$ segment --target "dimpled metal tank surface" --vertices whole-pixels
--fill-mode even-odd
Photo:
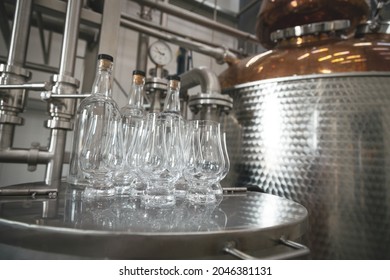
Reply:
[[[308,245],[311,249],[311,257],[315,259],[390,259],[390,80],[390,75],[387,71],[354,73],[298,76],[264,80],[242,84],[224,91],[234,98],[234,116],[241,131],[239,139],[235,128],[234,133],[230,133],[230,146],[235,148],[233,168],[237,176],[236,185],[257,185],[265,192],[285,197],[301,203],[309,210]]]

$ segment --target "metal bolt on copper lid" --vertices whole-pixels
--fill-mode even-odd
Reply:
[[[366,23],[361,25],[357,26],[356,33],[356,35],[361,35],[371,33],[390,34],[390,21],[378,22],[367,21]]]
[[[270,37],[272,41],[276,41],[289,38],[302,36],[329,32],[336,31],[345,30],[350,27],[350,20],[334,20],[336,21],[331,21],[312,23],[304,25],[291,27],[289,28],[277,30],[271,33]]]

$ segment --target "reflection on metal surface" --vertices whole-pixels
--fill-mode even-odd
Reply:
[[[390,187],[389,183],[390,165],[390,110],[390,74],[386,72],[363,72],[355,73],[298,76],[264,80],[240,85],[223,92],[232,96],[234,100],[234,116],[241,129],[241,139],[232,138],[238,134],[236,130],[230,131],[230,146],[236,147],[237,142],[241,145],[236,155],[232,155],[232,172],[236,172],[238,177],[234,185],[258,185],[262,191],[291,199],[303,204],[309,210],[309,246],[312,258],[329,259],[388,259],[390,255]]]
[[[269,79],[301,75],[322,74],[330,74],[350,72],[383,71],[390,71],[390,67],[389,34],[381,33],[367,33],[358,38],[344,39],[334,34],[324,34],[318,35],[309,35],[281,40],[273,50],[247,58],[231,66],[219,75],[222,90],[223,89],[250,82]]]
[[[10,197],[0,197],[0,243],[51,253],[63,254],[91,258],[133,258],[137,259],[196,258],[229,258],[222,253],[226,242],[235,241],[238,250],[249,252],[273,247],[283,235],[294,241],[302,238],[306,231],[307,210],[301,205],[289,200],[272,195],[252,192],[242,192],[238,194],[226,195],[220,203],[213,206],[195,206],[179,201],[175,207],[163,209],[143,207],[140,201],[124,197],[91,199],[85,198],[82,190],[64,183],[57,199],[41,198],[37,199]],[[44,244],[37,240],[45,240]]]
[[[132,232],[137,233],[160,232],[196,232],[225,230],[227,219],[226,215],[223,210],[216,205],[204,206],[194,206],[180,200],[175,207],[163,208],[145,208],[139,199],[127,197],[110,197],[84,198],[83,191],[74,190],[71,194],[66,195],[64,218],[64,226],[77,229],[103,230]]]

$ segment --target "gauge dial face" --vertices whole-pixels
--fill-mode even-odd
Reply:
[[[149,50],[149,56],[153,63],[154,63],[160,66],[163,66],[169,63],[172,59],[172,52],[168,44],[162,41],[157,41],[150,45]]]

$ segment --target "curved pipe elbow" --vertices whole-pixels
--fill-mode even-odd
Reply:
[[[181,81],[181,91],[185,91],[196,86],[200,85],[202,93],[211,94],[221,94],[221,89],[220,84],[218,78],[215,73],[210,70],[209,68],[205,67],[197,67],[199,68],[194,68],[180,75]]]

